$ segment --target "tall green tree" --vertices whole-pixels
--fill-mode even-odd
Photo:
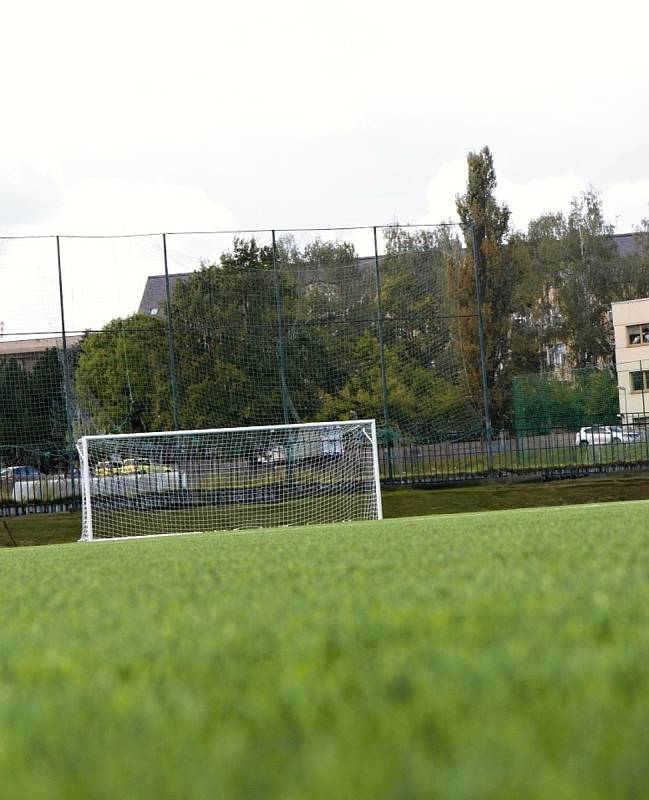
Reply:
[[[11,358],[0,361],[0,446],[5,452],[4,459],[11,460],[11,449],[26,447],[31,444],[36,444],[41,432],[35,429],[35,421],[32,414],[33,408],[29,374],[16,359]]]
[[[564,247],[565,219],[562,213],[547,213],[529,223],[527,237],[528,250],[531,268],[528,275],[528,294],[531,299],[525,319],[529,334],[534,344],[530,348],[536,355],[528,365],[528,369],[521,369],[520,372],[542,372],[548,369],[552,350],[563,341],[562,321],[558,301],[558,283],[564,256]]]
[[[69,451],[71,444],[68,439],[66,409],[63,380],[62,351],[51,347],[38,356],[32,370],[27,370],[15,359],[3,360],[0,364],[0,460],[9,462],[24,461],[35,463],[46,469],[59,464]],[[69,353],[71,364],[74,359],[74,353]]]
[[[68,441],[66,407],[63,367],[63,352],[55,348],[49,348],[38,357],[29,378],[30,410],[34,440],[44,450],[56,453],[70,448],[73,443]],[[74,361],[74,354],[67,351],[70,362]]]
[[[350,378],[355,352],[355,344],[368,328],[375,324],[375,284],[374,265],[367,259],[359,259],[353,243],[315,239],[302,249],[292,246],[291,240],[281,240],[279,250],[284,301],[283,315],[286,333],[286,351],[291,395],[300,420],[319,419],[325,396],[335,396]]]
[[[456,326],[460,314],[456,289],[462,261],[462,245],[455,229],[449,226],[430,228],[408,229],[394,226],[384,231],[385,253],[380,262],[388,387],[388,404],[391,424],[406,433],[413,433],[419,438],[437,438],[451,432],[455,434],[474,432],[478,424],[475,405],[468,400],[469,389],[459,347]]]
[[[612,237],[613,229],[605,220],[599,195],[592,188],[573,200],[569,215],[560,229],[561,255],[557,275],[558,306],[561,317],[560,328],[574,367],[594,366],[604,363],[611,363],[613,354],[608,316],[611,303],[615,296],[617,282],[614,266],[618,260],[618,254]]]
[[[546,214],[530,222],[527,239],[532,267],[529,279],[530,294],[537,299],[528,320],[537,331],[540,353],[559,343],[565,343],[569,367],[607,366],[613,363],[612,332],[609,317],[611,302],[649,296],[649,249],[644,228],[638,228],[633,248],[626,254],[620,254],[613,237],[614,229],[605,219],[600,195],[592,188],[573,198],[569,214]],[[547,366],[547,358],[543,358],[542,368]]]
[[[466,192],[456,196],[456,207],[465,234],[466,254],[459,281],[459,304],[463,319],[459,326],[463,356],[473,396],[478,398],[482,395],[479,340],[474,276],[477,271],[480,289],[480,302],[484,326],[485,357],[489,398],[494,426],[504,425],[511,416],[511,388],[513,343],[515,314],[521,312],[522,299],[519,293],[525,282],[529,268],[520,237],[511,233],[510,226],[510,211],[506,204],[500,204],[495,197],[497,181],[493,158],[490,149],[486,147],[480,151],[469,153],[467,158],[468,174]],[[477,247],[477,265],[474,265],[474,230]]]
[[[255,239],[236,239],[231,252],[222,255],[219,263],[208,263],[175,288],[172,303],[182,425],[197,428],[282,422],[283,410],[278,348],[278,324],[272,248],[258,245]]]
[[[100,331],[88,334],[83,341],[74,380],[76,398],[84,425],[102,432],[139,432],[170,429],[172,425],[167,343],[165,322],[162,318],[138,313],[126,318],[113,320]]]

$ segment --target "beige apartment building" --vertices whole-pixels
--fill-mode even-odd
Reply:
[[[612,320],[614,329],[616,366],[618,378],[619,407],[625,423],[649,421],[649,297],[634,300],[612,303]]]
[[[14,359],[26,370],[31,372],[38,358],[47,350],[53,348],[61,351],[63,344],[62,336],[47,337],[16,340],[0,340],[0,360]],[[82,335],[73,334],[66,337],[66,344],[69,349],[73,349],[79,345],[82,339]]]

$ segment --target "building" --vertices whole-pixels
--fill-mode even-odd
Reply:
[[[55,348],[62,351],[63,341],[61,336],[37,338],[16,340],[6,340],[0,341],[0,360],[14,359],[27,371],[31,372],[37,360],[47,349]],[[83,339],[82,335],[68,335],[65,340],[68,350],[77,347]]]
[[[162,273],[161,275],[148,276],[138,310],[138,313],[142,313],[155,316],[161,313],[163,308],[167,301],[166,286],[166,276]],[[173,294],[174,288],[178,282],[186,281],[193,272],[179,273],[169,274],[169,288],[170,294]]]
[[[620,412],[626,422],[649,421],[649,297],[634,300],[612,303],[612,318],[615,342],[615,356],[618,381]]]

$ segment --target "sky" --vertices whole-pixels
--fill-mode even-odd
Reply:
[[[649,56],[647,48],[649,5],[639,0],[531,3],[526,0],[452,3],[357,1],[196,2],[60,0],[56,3],[24,0],[4,9],[0,67],[4,82],[0,131],[0,236],[47,234],[103,235],[148,232],[353,226],[456,220],[454,199],[466,182],[466,153],[489,145],[494,155],[500,199],[511,207],[513,223],[522,230],[535,215],[569,208],[571,198],[590,185],[601,192],[606,216],[619,232],[632,231],[649,213]],[[87,283],[72,305],[99,307],[103,293],[112,294],[102,313],[129,313],[137,303],[146,269],[160,272],[160,242],[144,240],[136,269],[121,250],[90,256],[68,243],[65,297],[73,300],[72,284]],[[7,327],[48,325],[33,310],[14,311],[24,287],[43,269],[42,294],[49,298],[52,249],[27,256],[25,250],[0,240],[0,319]],[[201,242],[175,239],[174,268],[186,268]],[[103,279],[108,263],[115,274],[112,283]],[[81,313],[72,325],[89,321]]]

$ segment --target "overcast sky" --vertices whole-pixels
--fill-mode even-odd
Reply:
[[[515,224],[522,227],[536,214],[568,207],[570,198],[590,183],[602,191],[606,214],[619,231],[629,231],[649,214],[649,89],[648,4],[639,0],[528,3],[524,0],[456,3],[277,0],[273,2],[91,2],[22,0],[3,8],[0,66],[3,82],[0,140],[0,234],[59,233],[98,234],[161,231],[340,226],[455,219],[454,195],[464,189],[466,153],[488,144],[494,154],[501,198],[511,206]],[[0,281],[8,279],[0,251]]]

